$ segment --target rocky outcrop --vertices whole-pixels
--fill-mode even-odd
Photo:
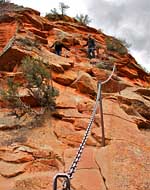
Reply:
[[[0,18],[1,23],[0,28],[0,33],[2,37],[0,41],[0,77],[1,89],[7,89],[6,82],[8,78],[14,78],[15,81],[21,81],[22,86],[19,90],[19,96],[24,103],[33,108],[34,114],[25,113],[23,114],[17,110],[12,110],[7,103],[0,99],[0,190],[48,190],[52,189],[54,175],[59,172],[68,172],[89,123],[95,102],[97,91],[97,82],[106,80],[110,76],[113,64],[116,64],[117,69],[110,81],[102,86],[102,97],[105,134],[105,147],[102,147],[102,132],[100,110],[97,109],[95,118],[93,122],[91,132],[87,140],[83,154],[71,181],[71,189],[77,190],[81,189],[106,190],[149,190],[150,184],[150,153],[149,149],[150,145],[150,76],[138,65],[133,57],[128,53],[121,55],[117,52],[107,50],[105,39],[108,36],[90,27],[84,26],[72,19],[66,16],[67,21],[54,19],[48,20],[40,16],[39,12],[34,10],[17,6],[13,4],[7,3],[0,5],[3,13]],[[56,108],[51,114],[45,113],[41,119],[34,113],[39,113],[42,109],[28,91],[23,85],[25,83],[21,69],[21,59],[27,55],[42,60],[51,75],[51,79],[49,83],[59,90],[59,95],[56,99]],[[87,39],[90,32],[101,45],[100,57],[90,60],[87,58],[86,51],[83,47]],[[62,56],[57,56],[50,47],[57,36],[62,37],[64,43],[70,48],[70,52],[63,49]]]

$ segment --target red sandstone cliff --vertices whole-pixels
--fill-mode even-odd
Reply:
[[[86,43],[87,35],[90,33],[101,45],[101,57],[105,62],[111,63],[110,58],[116,65],[117,69],[111,81],[104,85],[102,89],[106,143],[106,147],[101,147],[101,138],[102,140],[99,111],[98,109],[92,130],[76,172],[71,182],[72,189],[115,190],[150,190],[150,135],[149,131],[150,127],[150,76],[142,70],[133,57],[129,54],[120,55],[119,53],[107,50],[105,39],[110,37],[100,32],[93,28],[81,25],[72,19],[67,17],[67,21],[60,20],[56,21],[49,21],[45,18],[41,17],[37,11],[27,8],[18,7],[12,4],[0,5],[1,12],[0,19],[0,76],[1,88],[5,87],[5,82],[8,76],[13,76],[18,80],[22,80],[22,75],[20,72],[21,61],[24,56],[29,55],[35,58],[39,58],[47,62],[52,69],[52,73],[53,85],[60,91],[56,101],[56,110],[57,114],[53,114],[50,118],[46,118],[38,127],[33,127],[23,124],[30,118],[22,118],[19,120],[10,114],[11,112],[4,103],[1,103],[0,116],[0,190],[47,190],[52,189],[52,180],[54,175],[58,172],[62,172],[67,171],[75,155],[89,121],[95,100],[95,96],[97,92],[97,81],[106,79],[112,73],[107,69],[99,69],[95,65],[91,64],[86,55],[86,49],[82,49],[82,45]],[[70,53],[64,50],[62,57],[58,56],[51,52],[49,47],[55,40],[57,36],[62,36],[64,42],[71,49]],[[92,60],[98,64],[101,58]]]

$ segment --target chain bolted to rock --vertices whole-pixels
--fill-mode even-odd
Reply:
[[[101,123],[102,131],[102,146],[105,146],[105,141],[104,124],[103,116],[102,101],[101,90],[101,86],[109,81],[112,77],[114,73],[116,67],[114,64],[113,69],[111,74],[104,82],[98,81],[98,90],[96,99],[95,103],[88,126],[86,130],[83,138],[76,155],[70,167],[68,172],[66,173],[59,173],[54,176],[53,183],[53,190],[57,190],[57,187],[58,179],[63,179],[63,185],[62,183],[63,189],[64,190],[70,190],[70,179],[72,179],[72,177],[76,170],[78,162],[79,162],[82,154],[88,137],[91,130],[92,125],[94,121],[95,115],[97,110],[98,104],[99,102],[100,108]]]

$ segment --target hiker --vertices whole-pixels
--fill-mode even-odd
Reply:
[[[88,46],[88,53],[87,51],[88,55],[88,58],[91,58],[89,59],[94,58],[95,58],[95,49],[96,45],[95,42],[95,38],[94,40],[90,34],[88,37],[87,43],[84,45],[83,46],[83,47]]]
[[[61,56],[62,50],[62,48],[64,48],[69,51],[71,50],[63,44],[61,40],[56,40],[50,48],[53,48],[53,46],[55,50],[55,54],[59,55],[60,56]]]

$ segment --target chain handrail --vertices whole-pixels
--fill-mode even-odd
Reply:
[[[64,175],[67,175],[69,179],[72,179],[72,177],[76,170],[77,166],[78,163],[80,159],[84,148],[90,131],[92,126],[97,109],[98,105],[98,102],[100,102],[101,121],[102,129],[102,146],[105,146],[105,143],[104,128],[103,114],[102,107],[102,102],[101,89],[102,85],[108,82],[112,77],[114,73],[116,67],[114,64],[113,69],[111,75],[104,81],[103,82],[99,81],[98,82],[98,90],[96,100],[90,120],[88,126],[86,130],[83,138],[81,143],[80,144],[79,148],[68,172],[65,174],[64,172]],[[65,188],[66,184],[66,181],[64,181],[63,185]]]
[[[82,141],[75,157],[74,161],[73,161],[68,173],[68,174],[71,180],[73,174],[75,171],[77,165],[81,157],[81,155],[83,151],[87,138],[91,128],[92,124],[93,123],[97,108],[98,104],[99,100],[100,101],[101,107],[102,108],[102,104],[100,100],[102,99],[101,96],[101,86],[109,81],[112,77],[115,70],[115,66],[114,64],[113,69],[111,75],[106,80],[102,82],[98,81],[98,91],[96,99],[96,101],[91,117],[86,131]],[[102,123],[103,123],[103,119],[101,119]],[[104,128],[102,132],[103,132],[104,135]],[[103,141],[103,145],[105,144]],[[104,114],[101,114],[101,115],[102,116]],[[103,124],[101,125],[104,126]],[[102,109],[101,110],[102,113]]]
[[[101,82],[102,85],[108,82],[112,77],[116,68],[116,64],[115,66],[114,64],[113,69],[110,75],[105,81]]]
[[[101,85],[102,84],[98,83],[98,91],[96,101],[91,117],[87,128],[85,134],[81,143],[78,150],[76,155],[74,161],[73,161],[68,173],[68,174],[71,180],[73,174],[75,171],[78,161],[79,161],[84,148],[87,138],[91,128],[92,124],[93,123],[97,108],[99,99],[100,97]]]

